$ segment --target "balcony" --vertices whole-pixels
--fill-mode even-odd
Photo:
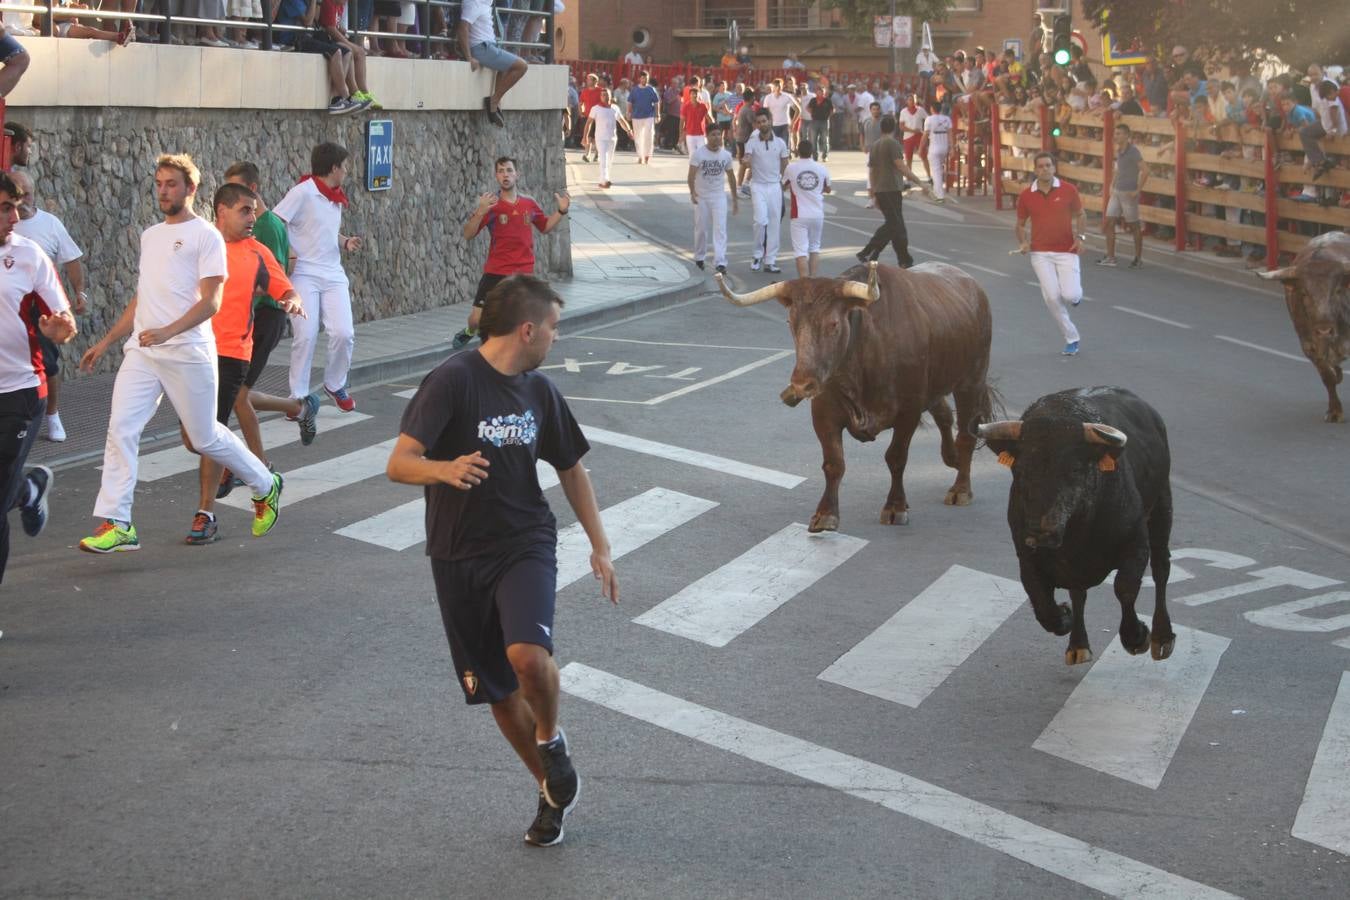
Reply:
[[[696,29],[706,32],[724,32],[734,20],[742,33],[772,31],[798,31],[841,28],[841,18],[838,10],[821,10],[816,0],[770,0],[764,5],[764,16],[762,20],[757,16],[756,4],[726,3],[721,0],[705,0],[699,6]]]

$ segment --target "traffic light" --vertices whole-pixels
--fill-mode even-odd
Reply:
[[[1055,17],[1053,24],[1052,39],[1052,57],[1055,64],[1061,66],[1068,66],[1071,60],[1071,33],[1072,29],[1071,16],[1066,13]]]

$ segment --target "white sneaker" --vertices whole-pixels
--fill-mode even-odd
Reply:
[[[53,442],[63,442],[68,439],[58,412],[58,414],[46,416],[46,439]]]
[[[751,270],[757,272],[761,270],[761,259],[752,259]]]

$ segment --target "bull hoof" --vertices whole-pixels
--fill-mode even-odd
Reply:
[[[909,522],[909,512],[905,509],[897,509],[891,506],[887,506],[882,509],[879,519],[880,524],[887,525],[907,525]]]
[[[1150,644],[1150,633],[1147,626],[1140,622],[1139,626],[1142,630],[1142,635],[1137,645],[1133,646],[1126,646],[1122,637],[1122,644],[1130,655],[1140,655]]]
[[[1059,604],[1060,619],[1059,624],[1054,633],[1058,636],[1063,636],[1068,634],[1072,631],[1073,617],[1072,611],[1068,604]]]
[[[837,515],[816,513],[813,517],[808,527],[808,533],[817,533],[825,531],[838,531],[839,520]]]
[[[1345,420],[1342,411],[1329,411],[1326,415],[1324,419],[1325,422],[1330,424],[1341,423]]]
[[[1069,648],[1065,654],[1065,659],[1066,665],[1076,665],[1090,662],[1093,658],[1090,648],[1085,647],[1083,648]]]
[[[960,490],[952,487],[946,494],[944,498],[944,505],[953,506],[966,506],[970,505],[973,499],[973,493],[968,489]]]
[[[1155,634],[1151,639],[1151,655],[1153,659],[1159,661],[1167,659],[1171,654],[1174,648],[1175,640],[1175,635],[1164,639]]]

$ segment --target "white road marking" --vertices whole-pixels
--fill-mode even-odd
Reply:
[[[1327,719],[1305,790],[1291,833],[1293,837],[1324,847],[1345,855],[1350,855],[1350,743],[1350,672],[1344,672]]]
[[[1229,570],[1244,568],[1255,564],[1255,560],[1248,557],[1223,551],[1214,550],[1203,548],[1183,548],[1171,552],[1171,559],[1197,559],[1205,561],[1206,565],[1211,567]]]
[[[419,498],[386,511],[348,525],[334,532],[339,535],[396,551],[401,551],[425,541],[425,498]],[[535,465],[541,489],[546,490],[559,484],[557,471],[549,464],[540,459]],[[283,491],[283,501],[288,500],[288,493]]]
[[[390,454],[398,438],[391,439],[336,457],[282,473],[284,477],[283,507],[303,501],[384,474]],[[249,490],[237,490],[218,503],[234,508],[252,510],[252,503]]]
[[[978,270],[983,272],[1001,277],[1012,277],[1007,273],[972,263],[963,261],[957,264],[963,268],[969,268]]]
[[[1232,898],[1230,894],[1043,827],[909,775],[722,713],[574,661],[561,669],[562,686],[569,694],[657,727],[880,806],[951,833],[1102,893],[1123,898]]]
[[[1350,602],[1350,592],[1340,591],[1295,600],[1244,613],[1244,617],[1255,624],[1274,629],[1308,633],[1329,633],[1350,627],[1350,611],[1334,616],[1307,616],[1305,612],[1327,606]]]
[[[199,468],[200,458],[179,445],[143,455],[139,459],[138,482],[151,482]],[[260,435],[265,448],[273,449],[299,441],[298,424],[278,416],[260,423]],[[320,417],[320,434],[368,420],[370,416],[355,412],[346,414]]]
[[[783,350],[763,359],[741,366],[721,375],[710,378],[643,401],[608,400],[608,398],[567,397],[567,399],[588,400],[597,400],[605,402],[619,402],[638,403],[642,405],[656,405],[731,379],[763,366],[777,361],[793,354],[794,350]]]
[[[394,393],[393,396],[398,398],[411,399],[417,392],[419,388],[411,388],[403,390]]]
[[[600,511],[602,522],[611,542],[611,559],[616,560],[717,506],[716,502],[661,488],[654,488]],[[591,573],[590,558],[591,546],[579,521],[559,530],[557,552],[557,587],[559,591]]]
[[[681,447],[583,424],[583,432],[590,443],[607,445],[664,459],[708,469],[722,473],[791,489],[805,481],[803,477]]]
[[[1260,345],[1241,340],[1223,335],[1214,335],[1217,339],[1273,355],[1299,362],[1308,363],[1307,357],[1292,354],[1265,347]]]
[[[870,238],[874,235],[874,231],[869,231],[842,224],[834,220],[826,219],[826,224]],[[951,257],[937,252],[917,247],[909,243],[908,248],[912,253],[916,252],[931,256],[946,261],[950,261]]]
[[[1173,601],[1190,606],[1199,606],[1222,600],[1283,586],[1297,587],[1309,590],[1330,587],[1343,582],[1299,570],[1280,566],[1242,573],[1252,577],[1252,581],[1224,587],[1180,598]]]
[[[1175,327],[1189,330],[1192,326],[1169,319],[1126,307],[1117,305],[1113,305],[1113,309],[1132,315]]]
[[[792,352],[792,350],[778,347],[739,346],[692,343],[652,341],[624,338],[605,337],[592,335],[578,335],[573,337],[574,340],[588,340],[656,346],[681,347],[704,349],[718,349],[767,352]]]
[[[837,533],[809,534],[803,524],[792,524],[635,618],[633,622],[721,648],[864,548],[868,541]]]
[[[1005,621],[1027,598],[1020,582],[955,565],[889,619],[843,655],[817,677],[823,680],[915,709]]]
[[[1230,642],[1228,638],[1174,625],[1177,643],[1170,659],[1155,662],[1147,652],[1132,658],[1115,637],[1032,746],[1036,749],[1104,773],[1157,790],[1188,726]]]

